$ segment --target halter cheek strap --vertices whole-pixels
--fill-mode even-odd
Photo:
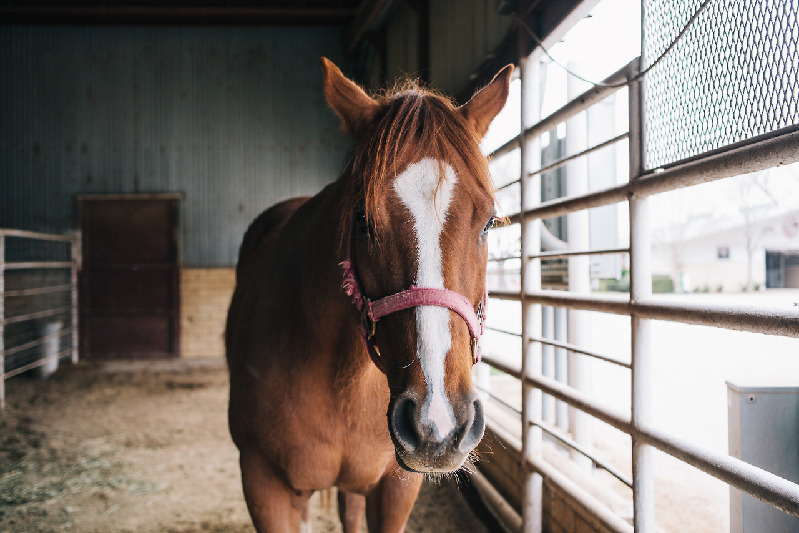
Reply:
[[[473,363],[480,362],[481,354],[478,341],[485,328],[485,309],[487,302],[487,292],[485,292],[476,313],[469,299],[453,290],[412,286],[408,289],[372,302],[364,296],[356,276],[351,257],[351,250],[348,250],[346,258],[340,265],[343,269],[344,279],[341,287],[352,299],[355,306],[361,315],[359,328],[372,360],[381,372],[386,373],[385,367],[373,339],[377,322],[382,318],[395,312],[421,306],[434,306],[448,308],[463,318],[470,332]]]

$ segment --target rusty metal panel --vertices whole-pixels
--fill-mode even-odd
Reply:
[[[314,193],[339,175],[349,141],[340,134],[337,120],[323,100],[319,56],[326,55],[349,70],[342,58],[342,30],[327,28],[93,27],[19,27],[0,27],[0,227],[62,232],[77,227],[77,194],[100,193],[184,192],[180,215],[184,265],[202,267],[233,266],[241,239],[249,223],[268,205],[289,197]]]

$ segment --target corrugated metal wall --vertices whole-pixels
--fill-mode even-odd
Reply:
[[[430,81],[433,86],[451,95],[459,93],[480,64],[493,52],[506,35],[512,20],[509,15],[497,15],[497,0],[429,0]],[[389,84],[401,73],[413,73],[417,70],[418,54],[414,39],[418,39],[416,19],[416,12],[402,3],[386,25],[386,65]]]
[[[343,35],[338,29],[78,27],[0,27],[0,226],[59,232],[76,228],[76,194],[86,193],[184,192],[181,219],[184,266],[233,266],[241,238],[251,220],[268,205],[288,197],[314,193],[338,176],[349,142],[339,133],[337,120],[323,100],[319,56],[326,55],[341,64]]]

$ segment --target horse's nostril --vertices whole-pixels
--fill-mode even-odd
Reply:
[[[405,449],[410,452],[414,451],[419,445],[419,439],[414,418],[414,414],[416,405],[414,401],[406,397],[407,398],[401,398],[395,403],[391,419],[394,432],[396,438]]]
[[[470,421],[464,429],[463,435],[458,445],[458,449],[463,453],[467,453],[474,449],[483,437],[485,426],[484,414],[481,401],[477,398],[472,405],[473,413]]]

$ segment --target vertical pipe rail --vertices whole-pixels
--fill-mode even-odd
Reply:
[[[542,337],[545,339],[555,339],[555,308],[551,306],[544,306],[542,310]],[[548,345],[542,345],[542,374],[546,377],[555,379],[555,351],[554,346]],[[544,394],[542,400],[542,420],[550,424],[554,425],[555,421],[555,398],[548,394]]]
[[[633,312],[631,316],[631,356],[632,424],[635,429],[648,424],[652,417],[652,360],[650,346],[650,322]],[[648,198],[640,198],[632,194],[629,199],[630,243],[630,298],[634,303],[646,298],[652,294],[651,273],[651,259]],[[636,532],[649,533],[655,531],[654,502],[654,478],[652,448],[633,436],[632,441],[632,459],[634,506],[634,527]],[[629,145],[630,181],[638,179],[642,172],[643,133],[642,128],[642,90],[640,81],[629,85]]]
[[[4,354],[5,350],[4,337],[5,303],[5,236],[0,233],[0,409],[5,408],[5,359]]]
[[[522,379],[522,450],[524,477],[522,493],[522,516],[524,533],[540,533],[542,529],[542,498],[543,480],[540,474],[528,469],[529,460],[541,453],[542,433],[540,428],[531,424],[531,420],[541,420],[542,392]],[[525,34],[520,33],[521,105],[522,129],[527,128],[538,121],[540,112],[539,57],[535,54],[527,56],[525,48]],[[540,304],[528,304],[522,296],[521,370],[523,376],[541,375],[541,343],[530,342],[530,336],[540,336],[542,323],[542,310]],[[540,252],[540,220],[521,221],[521,296],[541,289],[541,264],[539,258],[528,260],[529,256]],[[540,167],[540,139],[536,136],[521,141],[521,207],[523,211],[540,203],[541,191],[537,176],[530,176],[530,171]]]
[[[567,363],[568,357],[567,351],[563,348],[555,348],[555,378],[558,382],[566,384],[568,379],[567,375],[568,371],[568,367]],[[568,313],[566,308],[560,307],[555,308],[555,341],[567,342],[567,319]],[[556,400],[556,426],[565,431],[569,431],[568,418],[568,404],[560,400]]]
[[[573,250],[586,250],[590,248],[589,227],[589,214],[587,209],[570,212],[566,217],[568,245]],[[591,292],[590,279],[590,261],[587,255],[568,257],[568,290],[574,294],[587,294]],[[580,153],[588,148],[588,133],[587,112],[583,111],[566,120],[566,153]],[[568,196],[579,196],[587,194],[589,190],[589,180],[588,159],[584,157],[566,163],[566,188]],[[568,342],[574,345],[586,347],[590,345],[590,314],[586,311],[571,309],[568,312]],[[574,353],[568,353],[568,384],[578,390],[587,391],[590,386],[591,360]],[[570,429],[575,441],[584,447],[589,448],[593,445],[590,416],[572,406],[569,410]],[[575,100],[585,91],[586,83],[572,76],[567,76],[567,97],[569,101]],[[586,470],[591,468],[592,464],[588,458],[573,449],[570,454],[572,460]],[[570,67],[577,71],[581,70],[579,64],[569,63]]]
[[[79,359],[78,344],[78,275],[80,252],[80,233],[74,235],[70,245],[71,253],[71,260],[72,264],[70,274],[71,292],[70,296],[71,300],[71,349],[71,360],[72,364],[77,364]]]

